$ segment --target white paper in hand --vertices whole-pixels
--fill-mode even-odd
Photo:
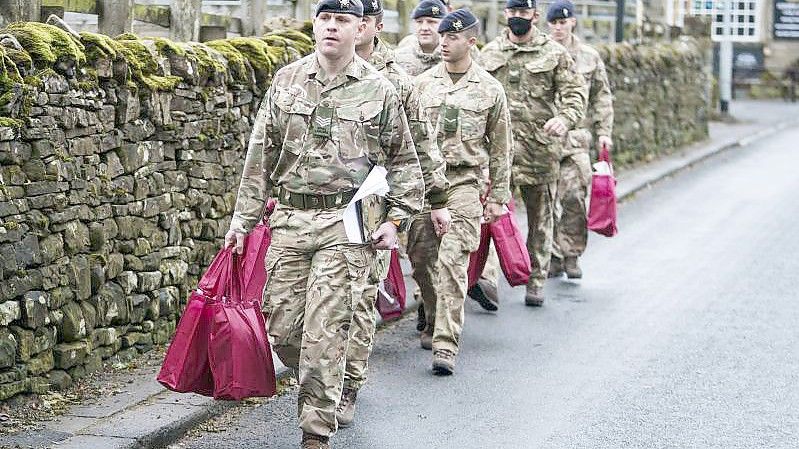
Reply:
[[[342,217],[347,236],[350,243],[358,243],[363,244],[362,229],[361,221],[355,203],[360,200],[372,194],[383,197],[388,193],[390,189],[386,179],[387,175],[387,170],[382,166],[374,166],[365,180],[345,209]]]

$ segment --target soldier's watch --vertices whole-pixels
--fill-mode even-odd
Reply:
[[[397,232],[406,232],[409,224],[409,220],[407,218],[405,219],[397,219],[391,220],[391,224],[392,223],[396,226],[397,230]]]

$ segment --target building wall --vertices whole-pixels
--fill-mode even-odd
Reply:
[[[763,2],[764,12],[762,24],[762,40],[764,45],[765,63],[766,69],[777,75],[782,75],[787,66],[799,59],[799,38],[795,39],[774,39],[774,6],[775,0],[767,0]]]

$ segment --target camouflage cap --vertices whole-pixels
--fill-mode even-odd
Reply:
[[[446,15],[439,24],[438,33],[458,33],[475,27],[478,23],[477,18],[467,9],[459,9]]]
[[[536,0],[506,0],[506,9],[536,9]]]
[[[364,0],[363,7],[364,5],[364,16],[376,16],[383,13],[383,6],[381,0]]]
[[[346,14],[351,14],[362,18],[364,14],[364,7],[361,0],[320,0],[316,8],[315,17],[324,12]]]
[[[446,15],[447,7],[439,0],[422,0],[413,11],[412,18],[417,19],[421,17],[428,17],[440,19]]]
[[[547,12],[547,21],[552,22],[559,19],[564,19],[574,17],[574,5],[571,1],[567,0],[557,0],[550,5]]]

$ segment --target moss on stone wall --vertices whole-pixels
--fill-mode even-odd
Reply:
[[[80,64],[86,62],[86,57],[84,53],[84,47],[80,42],[76,42],[68,33],[54,26],[42,23],[30,22],[11,23],[5,30],[16,38],[37,65],[45,66],[54,64],[60,60],[68,60]]]
[[[127,33],[116,38],[120,45],[118,52],[123,56],[134,79],[154,91],[166,91],[173,90],[183,80],[177,76],[163,75],[155,55],[147,47],[143,42],[130,33]]]
[[[201,75],[207,76],[213,73],[227,73],[228,69],[227,65],[223,63],[224,57],[218,52],[203,44],[192,43],[194,44],[183,44],[189,58],[196,64]]]
[[[102,34],[87,32],[80,32],[81,41],[85,48],[85,52],[89,61],[94,61],[101,58],[117,59],[122,49],[122,45],[117,41],[108,36]]]
[[[114,37],[83,31],[78,39],[58,27],[41,23],[22,22],[9,25],[3,32],[13,35],[22,45],[23,51],[0,46],[0,117],[4,123],[16,125],[31,111],[36,90],[44,89],[44,82],[52,75],[65,76],[71,88],[88,91],[100,88],[103,82],[98,75],[98,70],[103,69],[103,80],[112,78],[136,93],[142,89],[153,91],[173,91],[182,83],[207,83],[211,86],[228,83],[250,86],[257,85],[263,91],[276,70],[312,51],[313,43],[310,37],[297,30],[281,30],[263,38],[235,38],[216,41],[207,44],[174,42],[164,38],[140,38],[131,32]]]
[[[260,39],[251,37],[239,37],[228,39],[228,42],[246,58],[255,71],[257,83],[264,84],[268,82],[278,62],[273,60],[274,56],[270,52],[270,48],[267,43]]]
[[[205,43],[207,46],[220,53],[227,61],[233,80],[236,82],[244,84],[252,84],[251,66],[246,57],[240,52],[227,40],[214,40]]]

